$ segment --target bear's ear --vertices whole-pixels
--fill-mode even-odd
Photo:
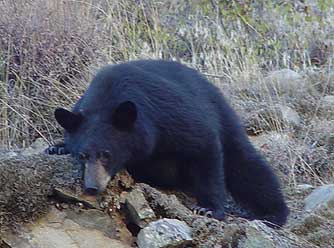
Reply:
[[[75,131],[76,128],[78,128],[82,120],[82,116],[69,111],[63,108],[57,108],[54,113],[55,117],[57,121],[66,131],[71,132]]]
[[[135,104],[130,101],[126,101],[119,104],[114,111],[112,115],[112,124],[117,128],[123,130],[128,130],[132,128],[137,118],[137,108]]]

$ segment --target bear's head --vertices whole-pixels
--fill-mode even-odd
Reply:
[[[86,193],[95,195],[103,191],[106,187],[110,179],[129,162],[134,151],[136,142],[135,128],[137,119],[137,108],[134,102],[128,101],[124,101],[111,110],[104,107],[98,111],[91,111],[83,109],[72,112],[62,108],[55,109],[55,117],[57,121],[65,130],[65,145],[67,150],[83,165],[84,177],[84,185]]]

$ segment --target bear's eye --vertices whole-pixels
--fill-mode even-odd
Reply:
[[[89,159],[89,155],[85,153],[79,153],[79,159],[82,160],[88,160]]]
[[[107,150],[106,150],[104,151],[103,151],[99,153],[99,157],[100,159],[109,160],[111,157],[111,152]]]

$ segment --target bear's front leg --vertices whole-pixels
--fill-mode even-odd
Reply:
[[[223,162],[221,157],[219,154],[218,158],[212,158],[198,161],[191,166],[191,170],[190,175],[192,176],[193,186],[192,188],[194,196],[196,197],[198,205],[191,209],[196,213],[221,220],[225,217],[224,209],[225,197],[224,172],[223,167]]]
[[[59,143],[48,147],[45,151],[46,154],[53,155],[65,155],[70,153],[66,148],[64,143]]]

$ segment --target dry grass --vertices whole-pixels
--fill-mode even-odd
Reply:
[[[318,184],[333,181],[333,175],[329,173],[334,167],[331,153],[332,145],[326,138],[333,115],[333,109],[322,109],[320,98],[334,93],[333,60],[333,35],[334,10],[329,0],[325,8],[314,4],[285,2],[276,4],[265,1],[261,4],[248,1],[235,1],[231,4],[217,1],[197,1],[103,0],[96,1],[90,0],[21,0],[15,1],[5,0],[0,3],[0,146],[5,148],[26,147],[39,136],[51,143],[61,135],[53,118],[53,111],[56,106],[70,107],[84,91],[92,75],[100,65],[142,58],[161,58],[178,60],[200,70],[220,87],[244,120],[265,106],[271,111],[269,116],[259,116],[259,122],[266,122],[267,131],[274,131],[281,135],[287,135],[293,139],[287,144],[273,143],[270,150],[264,152],[278,170],[285,175],[284,179],[291,185],[306,182]],[[297,91],[281,94],[277,88],[270,88],[266,77],[270,72],[282,68],[291,68],[299,72],[308,87],[298,87]],[[289,106],[298,112],[302,120],[298,129],[294,128],[279,121],[281,115],[275,110],[277,105]],[[316,129],[320,122],[327,127],[320,130]]]

